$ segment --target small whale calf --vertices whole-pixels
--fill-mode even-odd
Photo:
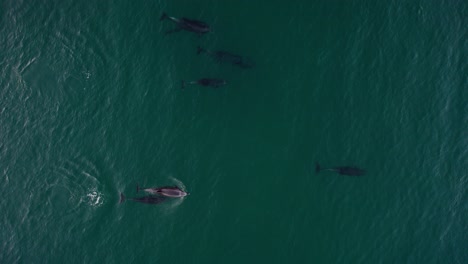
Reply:
[[[136,202],[148,204],[158,204],[164,202],[166,199],[166,197],[162,196],[152,196],[152,195],[140,197],[136,197],[126,198],[123,193],[120,193],[120,199],[119,203],[121,203],[125,201],[125,199],[131,200]]]
[[[137,193],[141,190],[151,194],[158,195],[175,198],[184,197],[190,194],[177,187],[178,186],[168,186],[153,188],[142,188],[137,185]]]
[[[316,163],[315,169],[316,173],[319,173],[321,171],[331,171],[339,173],[337,174],[352,176],[361,176],[365,174],[367,172],[364,170],[356,167],[350,166],[342,166],[330,168],[321,168],[319,164],[320,163]]]
[[[183,89],[188,85],[199,85],[209,87],[218,88],[227,84],[227,82],[226,81],[221,79],[207,78],[203,78],[195,81],[182,81],[182,89]]]
[[[183,30],[193,32],[201,35],[207,33],[211,31],[210,26],[206,23],[202,21],[195,20],[186,18],[177,18],[169,16],[165,13],[163,13],[160,19],[160,21],[167,19],[168,19],[176,23],[177,27],[177,28],[172,30],[166,31],[166,34],[177,32],[181,30]]]
[[[247,59],[239,55],[233,54],[229,52],[220,50],[216,51],[212,51],[199,47],[197,47],[197,54],[205,53],[212,57],[216,62],[220,62],[227,63],[246,69],[247,68],[251,68],[255,65],[254,64],[250,59]]]

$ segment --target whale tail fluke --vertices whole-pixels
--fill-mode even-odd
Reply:
[[[316,162],[315,167],[315,172],[318,173],[321,171],[321,168],[318,162]]]
[[[197,54],[199,54],[205,51],[205,49],[204,49],[199,46],[197,48]]]
[[[166,13],[164,11],[160,18],[160,22],[161,21],[167,18],[168,17]]]
[[[125,197],[123,193],[120,193],[120,197],[119,204],[125,201]]]

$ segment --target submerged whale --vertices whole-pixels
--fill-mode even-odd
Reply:
[[[245,58],[239,55],[233,54],[229,52],[220,50],[214,51],[209,50],[202,48],[198,46],[197,49],[197,54],[205,53],[210,56],[217,62],[229,63],[236,66],[243,68],[251,68],[255,65],[254,64],[251,60]]]
[[[162,203],[165,199],[166,201],[166,197],[162,196],[152,196],[152,195],[140,197],[136,197],[126,198],[123,193],[120,193],[120,199],[119,203],[121,203],[125,201],[125,199],[131,200],[137,202],[148,204],[157,204]]]
[[[160,19],[160,21],[165,20],[163,19],[168,19],[172,21],[177,24],[177,28],[172,30],[166,31],[166,35],[167,34],[180,31],[180,30],[184,30],[197,33],[198,34],[203,34],[207,33],[211,31],[210,26],[206,23],[202,21],[195,20],[186,18],[177,18],[169,16],[165,13],[163,13]]]
[[[155,194],[167,197],[177,198],[182,197],[189,195],[189,194],[178,187],[176,186],[168,186],[153,188],[142,188],[137,185],[137,192],[141,191],[140,190],[144,191],[148,193]]]
[[[361,176],[365,174],[367,172],[364,170],[356,167],[350,166],[342,166],[330,168],[321,168],[319,164],[320,163],[316,163],[315,171],[318,173],[321,171],[331,171],[336,172],[342,175],[355,176]]]
[[[203,86],[211,87],[215,88],[219,88],[219,87],[227,84],[227,82],[226,81],[221,79],[207,78],[203,78],[195,81],[182,81],[182,89],[185,88],[186,85],[192,85],[197,84]]]

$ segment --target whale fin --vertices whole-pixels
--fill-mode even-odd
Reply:
[[[318,173],[319,173],[321,169],[319,164],[317,161],[315,167],[315,172]]]
[[[120,193],[120,197],[119,204],[123,202],[125,199],[125,197],[123,193]]]

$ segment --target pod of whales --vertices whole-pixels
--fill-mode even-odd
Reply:
[[[319,173],[321,171],[332,171],[342,175],[355,176],[361,176],[365,174],[367,172],[366,171],[357,167],[349,166],[341,166],[329,168],[321,168],[319,164],[320,163],[316,163],[315,169],[316,173]]]
[[[169,198],[181,198],[190,194],[177,186],[168,186],[158,187],[142,188],[137,185],[137,192],[142,191],[150,195],[139,197],[132,197],[126,198],[123,193],[120,193],[120,199],[119,203],[123,203],[126,199],[136,202],[148,204],[158,204],[163,202]],[[204,54],[210,57],[215,61],[219,63],[224,63],[245,69],[254,67],[255,65],[250,59],[224,50],[210,50],[197,46],[197,54]],[[176,28],[164,32],[167,34],[182,31],[182,30],[195,33],[199,35],[205,34],[212,31],[210,27],[206,22],[185,18],[176,18],[163,13],[159,21],[169,20],[176,25]],[[331,171],[342,175],[355,176],[361,176],[366,174],[366,170],[352,166],[342,166],[323,168],[317,162],[315,168],[316,173],[320,173],[322,171]],[[189,85],[196,85],[208,87],[218,88],[227,84],[226,80],[214,78],[201,78],[201,79],[189,81],[182,81],[182,89]]]
[[[211,30],[210,26],[206,23],[202,21],[186,18],[185,17],[179,18],[171,16],[164,12],[163,12],[160,18],[160,21],[169,20],[176,24],[176,28],[169,30],[165,32],[167,34],[177,32],[183,30],[196,33],[199,35],[205,34],[212,31]],[[210,50],[199,47],[197,47],[197,54],[204,53],[213,58],[217,62],[230,64],[244,69],[253,67],[256,65],[249,59],[226,51],[220,50]],[[226,84],[227,82],[221,79],[207,78],[203,78],[198,80],[192,81],[182,81],[182,88],[188,85],[199,85],[209,87],[217,88],[222,86]]]

